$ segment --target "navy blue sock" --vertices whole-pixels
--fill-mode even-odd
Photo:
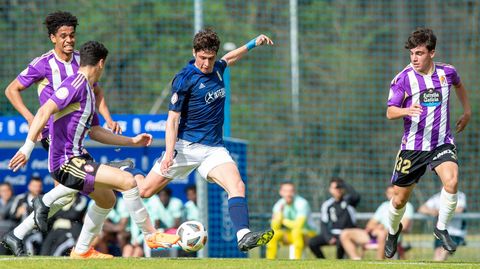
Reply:
[[[249,223],[248,208],[246,199],[243,197],[233,197],[228,200],[229,211],[230,217],[232,221],[234,226],[235,232],[237,232],[242,229],[247,228],[248,230],[249,226]]]
[[[130,173],[134,176],[139,175],[143,175],[145,178],[146,174],[140,170],[136,168],[126,168],[123,170]]]

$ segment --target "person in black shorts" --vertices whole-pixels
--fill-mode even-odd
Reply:
[[[397,241],[402,228],[400,221],[405,211],[405,206],[415,186],[428,167],[440,177],[443,185],[438,221],[434,230],[434,236],[442,241],[443,248],[453,254],[457,246],[448,233],[447,225],[454,214],[457,203],[458,164],[454,139],[450,129],[450,94],[453,87],[462,105],[464,112],[456,123],[456,132],[464,131],[471,117],[471,109],[466,91],[454,66],[432,61],[435,55],[436,37],[431,29],[425,28],[420,28],[411,33],[404,47],[409,50],[411,63],[405,68],[392,80],[387,105],[386,115],[388,119],[404,119],[404,133],[399,154],[397,156],[391,182],[394,186],[394,194],[389,209],[389,231],[385,247],[385,256],[389,258],[393,257],[397,249]]]

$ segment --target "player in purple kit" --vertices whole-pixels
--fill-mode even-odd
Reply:
[[[47,28],[49,37],[54,46],[54,48],[41,56],[34,59],[25,70],[20,73],[8,86],[5,91],[7,97],[14,107],[27,121],[30,127],[33,120],[33,115],[25,105],[21,96],[21,92],[34,84],[38,84],[37,88],[40,105],[43,105],[50,97],[58,87],[63,80],[76,73],[79,67],[80,59],[79,52],[74,50],[76,25],[78,25],[77,18],[68,12],[58,11],[48,15],[45,20],[45,24]],[[5,241],[15,255],[22,255],[22,245],[21,241],[28,232],[33,229],[36,223],[39,229],[45,232],[47,228],[47,215],[51,216],[71,201],[77,191],[59,184],[55,181],[55,188],[34,200],[34,204],[35,214],[33,213],[14,229],[13,234],[7,234]],[[109,128],[116,133],[121,133],[121,129],[117,122],[113,122],[103,96],[103,90],[95,83],[94,88],[96,100],[96,106],[105,119]],[[43,147],[48,151],[49,143],[49,131],[47,126],[41,133],[41,142]]]
[[[220,61],[216,61],[217,53],[220,45],[220,41],[216,33],[209,29],[198,32],[195,36],[193,42],[193,52],[194,60],[190,61],[175,77],[172,83],[172,91],[166,128],[166,150],[161,158],[154,166],[144,181],[139,181],[139,186],[142,197],[150,197],[166,186],[172,179],[186,176],[196,169],[202,177],[218,184],[227,191],[228,195],[229,212],[236,232],[239,250],[245,251],[258,246],[266,244],[273,237],[273,231],[253,232],[249,230],[248,208],[245,196],[245,186],[241,178],[237,167],[223,143],[223,131],[225,92],[223,74],[226,67],[232,65],[245,55],[249,50],[262,45],[273,45],[271,39],[264,35],[258,36],[245,45],[226,54]]]
[[[414,187],[429,166],[441,178],[442,186],[438,221],[434,230],[434,236],[440,240],[444,249],[451,253],[455,252],[457,246],[448,234],[447,226],[455,211],[457,202],[458,165],[453,136],[450,129],[450,92],[453,86],[465,112],[456,123],[456,131],[460,132],[464,130],[471,117],[471,109],[466,91],[455,68],[451,65],[440,63],[432,61],[435,55],[436,37],[431,29],[425,28],[420,28],[411,33],[404,47],[409,50],[411,63],[392,80],[388,101],[387,118],[392,119],[404,118],[404,132],[400,150],[397,156],[391,181],[394,186],[394,195],[389,206],[389,231],[385,247],[385,256],[389,258],[393,257],[397,249],[397,242],[402,226],[400,222],[405,211],[405,206]]]
[[[112,258],[111,255],[100,253],[91,247],[92,241],[100,231],[107,215],[115,203],[115,193],[111,190],[116,190],[122,193],[127,209],[135,222],[141,229],[149,246],[153,248],[160,247],[169,247],[179,239],[177,235],[167,235],[156,231],[141,200],[135,179],[132,175],[117,168],[96,163],[90,155],[84,151],[84,141],[87,134],[94,140],[101,143],[124,146],[149,146],[152,139],[150,135],[144,133],[131,138],[114,134],[99,126],[99,121],[95,109],[95,96],[93,90],[93,86],[99,79],[103,72],[108,51],[100,42],[90,41],[80,47],[80,67],[77,73],[65,79],[45,103],[41,106],[32,122],[26,141],[9,163],[9,167],[15,171],[26,164],[34,146],[34,141],[49,120],[51,142],[49,152],[49,169],[53,177],[66,186],[81,191],[92,198],[96,202],[88,210],[80,236],[70,256],[74,258]]]

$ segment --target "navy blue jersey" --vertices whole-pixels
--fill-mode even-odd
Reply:
[[[194,60],[192,60],[176,75],[172,82],[172,95],[169,110],[179,112],[181,112],[178,134],[178,138],[191,142],[198,143],[210,146],[223,146],[223,126],[224,118],[225,90],[223,78],[223,74],[227,64],[225,60],[216,61],[212,73],[208,74],[202,73],[194,64]]]

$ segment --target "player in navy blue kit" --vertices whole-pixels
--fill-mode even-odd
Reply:
[[[223,133],[225,90],[223,75],[225,68],[234,64],[253,48],[264,45],[273,45],[272,40],[264,35],[258,36],[243,46],[228,53],[218,61],[216,59],[220,41],[216,33],[209,29],[198,32],[195,36],[193,42],[193,59],[176,75],[172,83],[172,91],[166,128],[166,150],[147,176],[143,182],[139,182],[140,192],[143,197],[149,197],[160,191],[171,179],[187,177],[196,168],[202,177],[221,186],[228,194],[229,212],[236,232],[239,250],[245,251],[261,245],[265,245],[273,237],[273,231],[253,232],[249,230],[248,208],[245,196],[245,187],[235,163],[224,146]]]

